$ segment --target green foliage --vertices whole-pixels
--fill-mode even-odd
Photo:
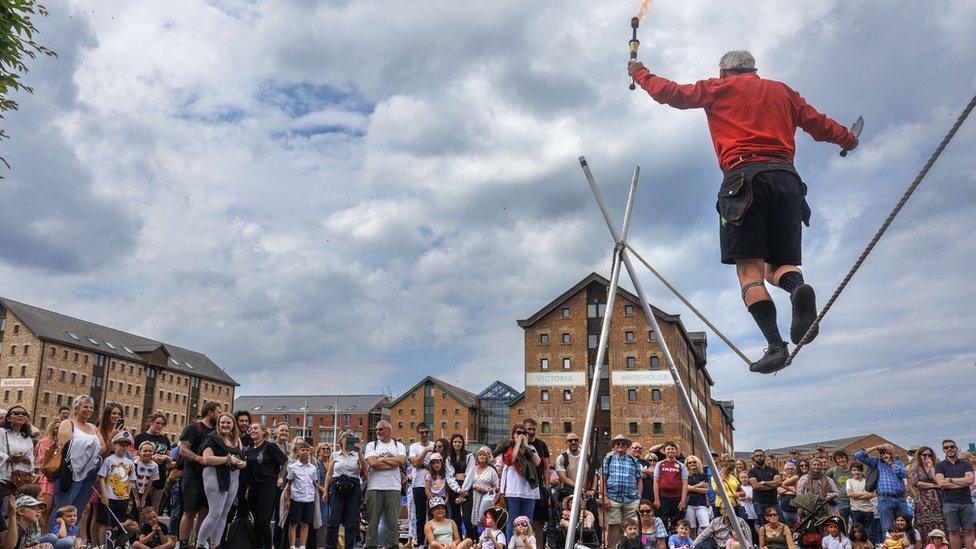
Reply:
[[[20,77],[29,71],[26,63],[28,59],[33,60],[40,54],[56,58],[56,53],[35,41],[37,30],[31,17],[35,15],[46,17],[48,13],[45,7],[34,0],[0,0],[0,120],[7,111],[18,110],[18,103],[8,96],[12,93],[22,91],[33,93],[33,88],[23,83]],[[6,132],[0,127],[0,140],[9,138]],[[0,161],[10,167],[4,158],[0,156]]]

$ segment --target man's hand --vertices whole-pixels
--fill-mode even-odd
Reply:
[[[627,71],[628,69],[628,75],[632,77],[637,70],[644,68],[646,68],[642,62],[638,61],[631,60],[628,64]]]
[[[678,510],[681,511],[685,510],[686,506],[686,501],[685,499],[681,499],[679,502],[678,506]]]
[[[655,499],[654,502],[654,508],[656,509],[660,509],[661,505],[661,503],[659,499]]]

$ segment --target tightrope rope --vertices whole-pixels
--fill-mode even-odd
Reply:
[[[807,342],[812,331],[816,328],[879,241],[895,218],[920,184],[931,168],[965,121],[976,105],[976,95],[974,95],[911,184],[909,186],[895,207],[889,214],[880,228],[862,252],[840,284],[826,303],[811,326],[789,356],[786,363],[788,366]]]

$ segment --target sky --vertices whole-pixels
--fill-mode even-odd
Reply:
[[[11,137],[0,150],[13,167],[0,179],[0,295],[205,352],[243,384],[237,394],[403,391],[427,373],[477,392],[495,378],[522,388],[523,340],[515,319],[526,318],[593,270],[608,276],[611,241],[576,160],[585,154],[618,221],[634,164],[642,169],[630,241],[751,356],[760,357],[764,342],[740,300],[733,269],[719,263],[714,195],[721,180],[702,111],[674,111],[627,87],[627,43],[638,2],[422,2],[412,3],[280,0],[139,2],[51,0],[38,38],[60,55],[31,62],[25,81],[37,90],[0,123]],[[752,50],[762,77],[786,81],[819,109],[847,125],[862,113],[866,123],[859,150],[841,159],[837,147],[797,135],[797,167],[807,184],[814,218],[804,237],[806,277],[824,302],[976,89],[976,3],[964,1],[926,2],[714,2],[657,0],[639,30],[640,58],[656,73],[685,83],[716,76],[718,58],[731,48]],[[735,400],[736,448],[772,447],[874,432],[904,445],[938,442],[944,436],[972,442],[976,407],[976,316],[971,273],[976,269],[976,119],[963,128],[825,320],[819,338],[777,377],[755,375],[713,335],[708,350],[714,398]],[[697,330],[704,325],[647,275],[642,280],[652,302]],[[779,291],[780,326],[787,330],[788,298]]]

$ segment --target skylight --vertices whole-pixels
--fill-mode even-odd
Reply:
[[[180,362],[173,358],[169,358],[170,362],[172,362],[174,365],[179,366],[181,365]]]
[[[194,369],[194,366],[187,362],[183,363],[190,369]]]
[[[303,411],[308,411],[309,407],[307,406],[303,406],[299,409]]]
[[[253,411],[258,411],[262,409],[262,405],[259,405],[252,408]]]
[[[70,331],[68,331],[67,334],[73,339],[77,341],[80,341],[80,338],[74,333]]]
[[[99,345],[99,342],[96,340],[90,337],[85,338],[94,345]]]
[[[346,411],[352,411],[356,409],[356,407],[354,406],[350,406],[346,408]]]
[[[114,345],[110,342],[106,341],[105,343],[110,349],[115,350],[117,349],[115,345]]]
[[[276,407],[275,410],[278,411],[284,410],[287,407],[283,405],[280,405]]]
[[[133,350],[126,346],[121,347],[127,352],[134,355],[136,354]]]
[[[333,406],[331,405],[326,405],[320,410],[327,411],[332,410],[333,408]]]

